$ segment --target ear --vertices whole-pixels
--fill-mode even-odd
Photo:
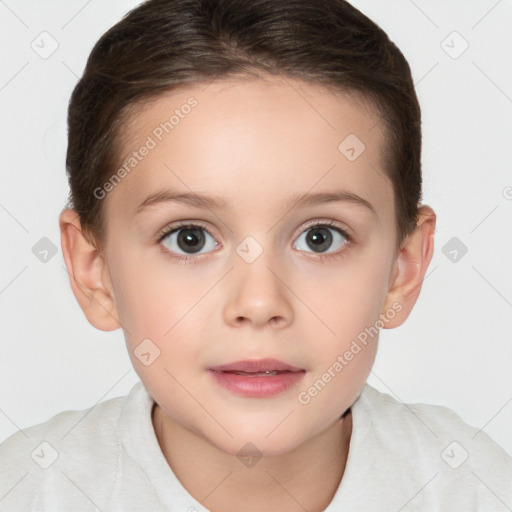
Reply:
[[[434,248],[434,236],[436,221],[436,215],[431,207],[423,204],[419,209],[419,217],[415,229],[403,242],[394,264],[393,274],[391,279],[382,314],[392,309],[397,312],[394,318],[383,324],[385,328],[394,328],[405,322],[413,308],[419,296],[424,278],[432,257]]]
[[[107,266],[104,258],[98,249],[93,245],[82,231],[78,215],[74,210],[66,209],[61,212],[59,219],[62,250],[72,289],[75,296],[89,322],[95,327],[101,330],[108,331],[114,330],[120,327],[119,316],[115,304],[112,286]]]

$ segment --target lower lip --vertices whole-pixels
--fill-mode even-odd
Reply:
[[[208,370],[217,383],[234,393],[242,396],[260,398],[272,397],[281,393],[287,390],[297,383],[303,378],[305,371],[295,372],[285,372],[274,375],[255,377],[222,372],[220,371]]]

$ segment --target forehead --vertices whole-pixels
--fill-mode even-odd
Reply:
[[[378,208],[392,204],[392,190],[382,167],[383,127],[379,116],[360,95],[334,92],[323,87],[296,79],[275,77],[271,79],[243,78],[216,80],[210,83],[198,84],[158,96],[133,111],[123,129],[122,155],[119,164],[129,171],[109,195],[107,210],[134,209],[150,194],[165,189],[208,194],[224,198],[228,208],[236,208],[254,212],[263,205],[270,209],[289,203],[290,198],[308,192],[322,192],[341,187],[366,198]]]

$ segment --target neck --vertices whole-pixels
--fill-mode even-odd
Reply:
[[[279,455],[261,457],[256,463],[244,465],[238,457],[223,451],[198,434],[189,430],[166,414],[156,403],[152,412],[153,426],[162,451],[173,472],[186,490],[198,501],[213,512],[227,512],[243,510],[247,512],[285,510],[292,512],[308,510],[312,512],[324,510],[331,501],[339,485],[345,469],[352,428],[352,415],[350,409],[340,418],[326,429],[289,452]]]

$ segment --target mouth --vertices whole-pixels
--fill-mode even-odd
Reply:
[[[306,372],[304,369],[287,364],[275,359],[263,359],[259,360],[248,360],[235,362],[208,368],[208,372],[213,376],[215,381],[223,387],[233,393],[248,397],[261,398],[270,397],[282,393],[300,381]]]
[[[274,371],[256,372],[234,371],[223,371],[223,373],[237,375],[241,375],[251,377],[263,377],[271,375],[277,375],[285,372],[289,372],[287,370],[281,371],[276,371],[272,370]]]
[[[306,370],[285,363],[275,359],[262,359],[258,360],[244,360],[208,368],[209,370],[230,373],[242,373],[246,374],[263,373],[298,372]]]

